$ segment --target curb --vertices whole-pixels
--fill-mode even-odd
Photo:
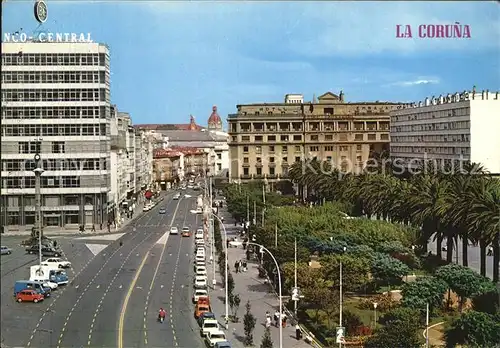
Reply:
[[[422,334],[425,340],[426,338],[426,331],[427,331],[437,326],[444,324],[446,322],[442,321],[444,322],[439,322],[430,326],[427,328],[423,330]]]

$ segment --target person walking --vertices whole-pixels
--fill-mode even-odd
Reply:
[[[91,230],[91,232],[96,232],[95,224],[93,224]]]
[[[235,273],[238,273],[239,271],[239,263],[237,260],[234,265],[235,269]]]
[[[242,262],[243,272],[246,272],[247,270],[247,263],[244,259]]]
[[[274,319],[276,328],[277,327],[279,327],[280,314],[277,310],[274,314]]]

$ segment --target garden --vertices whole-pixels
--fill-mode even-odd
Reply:
[[[500,209],[498,184],[481,178],[455,177],[446,182],[438,177],[422,177],[403,179],[375,175],[368,178],[348,177],[327,186],[319,173],[317,177],[310,176],[309,195],[305,198],[315,204],[305,206],[296,202],[292,197],[262,190],[264,183],[255,182],[247,185],[229,185],[225,191],[229,211],[238,220],[255,219],[257,223],[250,226],[249,234],[271,251],[278,261],[283,281],[283,294],[289,295],[294,284],[295,266],[295,249],[297,260],[297,284],[301,293],[297,314],[299,322],[305,325],[324,346],[335,346],[336,329],[339,325],[340,299],[340,272],[342,272],[342,325],[346,330],[346,345],[354,347],[415,347],[423,344],[427,313],[429,317],[429,325],[438,324],[429,331],[430,346],[494,346],[500,342],[499,294],[494,282],[465,266],[454,263],[427,252],[427,240],[437,233],[441,244],[444,236],[453,251],[448,229],[453,229],[453,233],[484,246],[494,235],[486,235],[490,228],[499,228],[498,218],[476,223],[482,227],[483,241],[478,237],[473,227],[463,228],[471,216],[445,220],[445,211],[459,208],[461,202],[472,204],[472,197],[455,199],[452,206],[448,197],[458,190],[456,180],[464,187],[482,186],[486,208],[480,209],[481,200],[476,200],[477,213],[486,220],[488,209]],[[277,281],[275,265],[263,255],[263,271],[277,287]],[[397,196],[404,185],[405,192],[418,192],[421,201]],[[393,208],[389,209],[381,194],[376,196],[376,187],[386,194]],[[305,183],[303,171],[295,180]],[[440,198],[438,188],[446,190]],[[366,190],[368,181],[372,186],[372,190]],[[440,204],[441,210],[430,209]],[[389,184],[399,188],[390,190]]]

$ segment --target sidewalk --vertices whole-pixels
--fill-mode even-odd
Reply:
[[[68,228],[60,227],[53,227],[49,226],[44,228],[44,235],[49,236],[71,235],[80,233],[78,226]],[[132,221],[139,217],[143,214],[144,200],[136,204],[135,212],[132,218],[125,218],[123,223],[120,224],[119,227],[111,227],[110,233],[116,233],[125,227]],[[1,234],[1,236],[31,236],[31,227],[19,226]],[[89,234],[108,234],[107,228],[107,224],[103,224],[102,231],[99,225],[96,225],[96,231],[92,233],[90,227],[86,226],[85,232],[82,233],[82,235]]]
[[[242,247],[228,249],[228,262],[235,283],[234,294],[240,296],[241,302],[237,314],[240,322],[236,323],[229,322],[229,328],[228,339],[231,343],[233,347],[244,348],[244,330],[243,319],[246,311],[245,306],[248,300],[251,306],[251,313],[256,317],[256,324],[253,332],[254,346],[259,347],[265,331],[266,310],[273,316],[279,308],[279,300],[269,284],[265,284],[263,279],[258,279],[258,263],[252,262],[248,262],[248,268],[247,272],[234,273],[234,263],[238,260],[243,260],[246,258],[245,251]],[[223,287],[221,287],[221,276],[218,270],[216,263],[208,266],[209,272],[209,279],[212,278],[214,265],[216,268],[216,276],[217,284],[212,292],[211,299],[212,309],[221,323],[223,323],[225,312],[225,303],[224,305],[225,292]],[[286,326],[283,330],[283,347],[290,348],[302,348],[311,346],[303,340],[299,341],[295,339],[295,327],[290,325],[290,317]],[[279,328],[271,325],[271,333],[274,347],[279,347]],[[236,235],[234,224],[225,223],[228,237]],[[223,213],[226,222],[231,219],[227,213]],[[212,280],[210,279],[209,284],[212,284]]]

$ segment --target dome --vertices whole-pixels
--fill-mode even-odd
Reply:
[[[208,128],[213,129],[221,129],[222,127],[222,121],[218,113],[217,112],[217,106],[213,106],[212,110],[212,114],[210,116],[208,120]]]

